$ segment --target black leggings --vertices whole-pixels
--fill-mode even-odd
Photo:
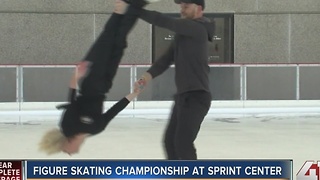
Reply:
[[[88,69],[87,74],[80,82],[80,94],[84,96],[99,96],[103,95],[109,91],[112,86],[112,82],[116,73],[125,49],[127,46],[127,41],[126,41],[128,33],[130,32],[136,22],[138,18],[139,12],[135,9],[129,7],[127,12],[123,15],[113,13],[108,21],[105,26],[103,31],[95,42],[92,46],[87,54],[83,60],[91,62],[91,64]]]

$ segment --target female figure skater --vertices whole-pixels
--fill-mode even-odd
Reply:
[[[56,107],[59,109],[64,109],[60,124],[60,129],[54,129],[46,133],[39,144],[41,150],[49,154],[57,153],[62,151],[70,155],[78,152],[85,139],[90,136],[95,135],[103,131],[109,122],[135,98],[141,91],[136,88],[133,93],[128,94],[107,111],[103,114],[103,103],[105,99],[105,95],[112,86],[112,82],[116,73],[125,48],[128,46],[126,40],[128,34],[136,22],[138,18],[141,8],[148,3],[144,0],[116,0],[114,12],[106,24],[103,31],[95,42],[82,62],[79,63],[71,80],[69,92],[69,103]],[[79,85],[78,94],[76,91],[78,83]],[[127,3],[132,4],[129,7]]]

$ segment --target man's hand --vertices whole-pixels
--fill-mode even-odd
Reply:
[[[139,93],[143,91],[147,83],[147,82],[145,78],[146,77],[142,77],[134,83],[134,90],[135,92],[139,92]]]
[[[141,93],[145,88],[148,83],[148,82],[152,80],[152,77],[150,73],[146,72],[134,83],[134,92],[136,92]]]

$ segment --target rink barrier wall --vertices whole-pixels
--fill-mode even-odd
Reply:
[[[212,93],[217,99],[212,98],[212,104],[210,109],[208,115],[229,117],[230,116],[256,115],[303,114],[318,114],[320,111],[320,92],[319,79],[316,73],[320,71],[320,64],[211,64],[210,66],[214,71],[215,75],[213,80],[214,88],[221,86],[220,89],[215,89]],[[0,116],[10,116],[14,117],[29,116],[59,116],[62,112],[55,109],[55,106],[64,102],[60,101],[46,102],[27,102],[24,96],[24,86],[27,85],[32,88],[37,88],[36,85],[24,84],[24,70],[47,68],[52,69],[52,73],[55,74],[55,69],[69,68],[71,73],[74,65],[6,65],[0,65],[0,68],[14,68],[16,73],[15,86],[15,102],[0,102]],[[162,115],[169,116],[173,100],[164,100],[170,91],[164,93],[163,97],[156,93],[156,97],[165,98],[160,100],[153,100],[151,90],[147,90],[141,94],[142,99],[136,99],[123,111],[119,115],[129,116],[132,115]],[[116,78],[115,86],[119,84],[131,88],[138,76],[147,69],[151,65],[121,65],[119,70],[125,72],[120,77]],[[113,94],[105,104],[106,109],[117,101],[111,99],[118,99],[124,94],[116,95],[114,91],[110,93]],[[161,81],[167,83],[168,79],[173,74],[166,74],[163,80],[159,79],[156,85],[150,88],[155,92],[157,87],[162,88]],[[174,82],[172,77],[169,84],[167,89],[172,88]],[[271,83],[279,79],[281,80],[275,85]],[[165,87],[157,93],[160,93],[167,88]],[[52,75],[44,78],[48,78],[48,83]],[[12,92],[13,89],[3,89]],[[123,77],[124,74],[131,77]],[[284,90],[280,88],[284,84]],[[117,91],[123,89],[118,87]],[[149,95],[143,97],[144,93]],[[304,73],[304,78],[300,75]],[[30,78],[27,82],[32,82]],[[286,91],[290,94],[288,97]],[[65,89],[61,88],[64,93]],[[229,71],[221,71],[226,69]],[[250,68],[250,73],[247,72]],[[219,71],[224,72],[219,74]],[[261,78],[263,82],[259,81]],[[229,72],[232,72],[231,76]]]
[[[241,101],[226,101],[222,102],[212,101],[211,107],[208,113],[207,117],[222,118],[231,118],[247,116],[301,116],[320,115],[320,101],[248,101],[245,102]],[[46,117],[50,117],[54,120],[58,119],[62,112],[54,107],[62,102],[46,102],[44,103],[24,103],[20,106],[16,103],[0,103],[0,115],[1,119],[0,122],[25,122],[32,121],[34,117],[40,118]],[[129,106],[119,113],[118,117],[130,117],[134,116],[147,118],[154,116],[167,118],[170,114],[170,108],[173,102],[171,101],[160,102],[134,102],[128,105]],[[106,102],[105,104],[106,110],[116,102]],[[3,118],[5,117],[11,117],[9,118]]]

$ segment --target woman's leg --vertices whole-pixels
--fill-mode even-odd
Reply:
[[[115,37],[115,42],[112,55],[110,61],[106,62],[105,66],[104,66],[106,70],[105,76],[106,82],[112,82],[117,72],[118,68],[118,67],[123,56],[124,52],[127,47],[127,39],[128,35],[136,23],[137,22],[140,11],[139,9],[131,8],[133,7],[129,6],[123,18],[120,23],[119,29]],[[111,85],[110,87],[107,88],[111,88]]]
[[[83,95],[92,96],[99,95],[103,95],[106,90],[106,82],[104,82],[105,66],[106,62],[110,61],[114,47],[115,40],[116,34],[119,29],[120,25],[123,15],[119,14],[113,13],[108,21],[105,26],[104,29],[92,46],[87,54],[84,59],[84,61],[89,61],[89,63],[86,76],[79,82],[80,88],[80,93]]]
[[[119,14],[113,13],[104,30],[86,57],[85,60],[92,62],[89,68],[87,76],[83,80],[80,87],[80,94],[90,96],[102,95],[108,92],[112,86],[113,79],[116,73],[122,57],[123,57],[124,50],[127,46],[127,37],[129,33],[136,23],[140,12],[141,8],[146,5],[145,0],[136,0],[134,1],[140,5],[140,8],[136,3],[134,7],[130,5],[124,14]],[[126,3],[120,0],[117,0],[116,3]],[[141,3],[137,2],[141,1]]]

